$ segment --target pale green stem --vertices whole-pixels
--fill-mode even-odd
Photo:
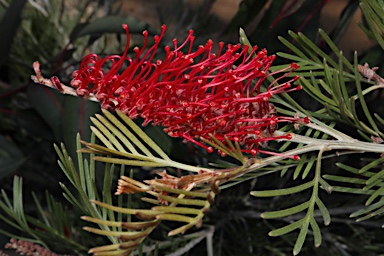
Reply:
[[[332,128],[322,123],[318,124],[312,123],[310,123],[305,125],[308,127],[322,132],[323,132],[330,135],[331,136],[338,140],[345,141],[353,141],[355,140],[351,137]],[[278,130],[277,132],[279,132]]]
[[[384,153],[384,145],[360,141],[352,138],[327,126],[318,125],[318,124],[311,123],[306,125],[311,128],[325,133],[335,138],[335,140],[331,140],[317,139],[305,136],[294,134],[292,134],[292,139],[288,140],[297,143],[305,144],[305,146],[284,152],[284,155],[280,156],[273,156],[265,158],[250,165],[240,172],[239,175],[264,167],[286,158],[286,156],[298,155],[310,152],[324,150],[322,151],[339,150],[348,150],[358,152],[363,152]],[[214,172],[216,170],[187,165],[173,161],[156,159],[157,162],[164,162],[168,166],[194,172],[200,172],[201,170]],[[274,135],[279,136],[287,134],[277,130]],[[283,139],[279,141],[289,141],[284,139]]]
[[[296,134],[292,134],[291,142],[306,144],[305,146],[298,148],[285,152],[283,156],[274,156],[268,157],[247,167],[242,173],[253,171],[286,158],[286,155],[298,155],[314,151],[346,150],[358,152],[384,153],[384,145],[380,144],[365,142],[354,139],[335,130],[329,127],[325,126],[320,126],[312,123],[307,125],[307,126],[317,130],[319,130],[332,136],[337,140],[331,140],[317,139],[305,136],[298,135]],[[275,135],[280,136],[286,134],[276,130]],[[280,141],[289,141],[284,139]]]
[[[160,163],[165,163],[167,166],[176,168],[188,171],[195,172],[205,171],[208,172],[212,172],[215,171],[209,168],[205,168],[196,166],[193,166],[185,164],[170,160],[164,160],[156,158],[155,162]]]
[[[371,86],[362,91],[362,95],[365,95],[372,91],[376,90],[382,88],[380,89],[384,88],[384,84],[380,83],[381,84]],[[355,95],[351,97],[352,99],[356,100],[360,97],[357,95]]]

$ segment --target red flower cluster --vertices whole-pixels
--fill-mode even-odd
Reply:
[[[101,59],[97,54],[90,54],[83,59],[79,69],[73,73],[73,79],[71,83],[79,96],[87,96],[93,94],[101,103],[103,108],[110,109],[119,109],[128,115],[131,119],[141,116],[145,120],[144,125],[150,123],[163,126],[165,131],[172,137],[180,137],[192,142],[204,148],[211,153],[213,149],[198,141],[202,137],[211,141],[209,134],[213,135],[220,141],[226,144],[224,135],[230,140],[238,143],[243,146],[243,152],[254,154],[265,151],[258,148],[258,144],[277,139],[289,139],[290,135],[273,137],[278,122],[294,122],[299,121],[308,122],[307,119],[280,117],[276,116],[276,109],[268,100],[275,94],[301,89],[300,85],[291,89],[291,83],[299,78],[295,77],[279,85],[278,81],[284,78],[299,66],[293,63],[288,67],[272,74],[268,71],[276,55],[268,56],[265,49],[258,51],[256,45],[253,49],[239,44],[235,45],[220,43],[217,53],[213,53],[213,40],[208,40],[206,44],[199,46],[197,50],[193,50],[194,37],[191,29],[185,41],[180,46],[175,38],[173,42],[173,49],[169,46],[165,46],[165,56],[160,60],[155,57],[166,29],[164,24],[161,34],[154,37],[154,44],[147,50],[148,32],[144,31],[144,45],[140,48],[134,47],[135,56],[131,57],[127,54],[130,42],[130,37],[127,25],[122,25],[126,32],[128,41],[123,56],[114,55]],[[268,85],[266,92],[261,90],[261,85],[268,77],[281,72],[285,73]]]

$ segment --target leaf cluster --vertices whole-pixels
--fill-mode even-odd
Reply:
[[[111,232],[102,228],[98,229],[86,227],[87,231],[101,235],[118,237],[120,242],[113,241],[113,245],[94,248],[89,251],[98,255],[109,255],[116,252],[124,254],[129,253],[136,249],[151,232],[163,221],[173,221],[186,224],[168,232],[169,236],[180,234],[195,226],[200,227],[202,223],[202,219],[212,203],[219,190],[215,182],[211,183],[211,189],[206,191],[207,187],[198,186],[214,177],[214,174],[206,174],[186,175],[181,178],[170,176],[164,172],[161,179],[148,180],[143,183],[131,178],[122,176],[119,182],[118,194],[123,193],[130,194],[144,192],[155,198],[140,198],[145,202],[156,205],[147,209],[139,209],[116,207],[109,203],[104,203],[91,199],[93,203],[107,210],[113,217],[115,212],[121,214],[131,215],[142,221],[116,221],[110,219],[106,220],[99,217],[82,217],[86,221],[113,227],[122,227],[128,231]],[[172,161],[152,139],[147,136],[136,124],[121,112],[117,111],[120,120],[110,113],[104,110],[104,116],[98,115],[91,119],[95,126],[90,128],[104,146],[83,142],[86,147],[79,151],[99,155],[91,158],[97,161],[124,166],[157,167],[174,167],[199,172],[203,168],[197,168]],[[200,187],[195,191],[190,191],[196,187]]]
[[[319,33],[321,41],[327,45],[321,49],[311,40],[302,33],[289,32],[291,40],[279,37],[280,41],[289,49],[290,53],[277,53],[283,59],[294,62],[300,65],[300,69],[294,75],[300,75],[299,83],[310,98],[314,107],[302,107],[303,102],[294,98],[287,94],[276,96],[271,100],[278,105],[278,112],[290,115],[306,115],[311,117],[311,121],[317,124],[327,124],[331,127],[341,128],[346,127],[351,135],[351,126],[364,140],[377,142],[383,135],[382,131],[383,119],[378,113],[373,113],[368,104],[369,94],[382,88],[381,80],[372,81],[359,67],[358,57],[356,52],[352,63],[347,59],[328,35],[320,28]],[[295,255],[300,252],[310,225],[314,238],[315,247],[321,243],[321,233],[314,216],[314,206],[317,205],[324,219],[325,226],[331,222],[328,211],[318,196],[318,188],[321,187],[329,193],[333,191],[360,194],[370,195],[366,203],[367,207],[352,213],[350,217],[361,217],[356,220],[361,221],[383,214],[383,203],[381,199],[383,190],[381,177],[384,175],[380,169],[381,158],[375,160],[360,169],[353,168],[342,163],[335,164],[339,167],[361,177],[350,177],[344,174],[335,175],[323,174],[326,170],[320,170],[321,162],[330,157],[334,157],[337,155],[325,155],[320,151],[318,157],[311,154],[302,155],[300,161],[295,163],[290,161],[275,163],[271,166],[274,171],[282,171],[282,175],[293,169],[293,180],[297,179],[301,173],[304,180],[310,172],[315,174],[313,180],[294,187],[282,189],[251,192],[255,196],[282,196],[288,194],[294,194],[312,187],[312,195],[309,200],[286,209],[263,213],[261,216],[266,219],[282,218],[297,214],[302,211],[306,210],[306,214],[292,223],[270,232],[270,236],[279,236],[290,232],[296,229],[300,229],[293,251]],[[377,23],[369,23],[372,37],[380,41],[383,33],[382,20],[376,17],[382,10],[375,12],[372,8],[378,9],[377,3],[373,4],[368,1],[362,1],[361,6],[364,14]],[[311,128],[306,128],[294,133],[303,133],[307,137],[318,138],[322,129],[315,131]],[[302,147],[303,144],[293,145],[289,142],[285,142],[280,148],[279,152],[289,149]],[[325,179],[354,185],[348,187],[342,186],[330,186]],[[250,45],[244,33],[240,30],[240,42]],[[271,68],[272,71],[277,71],[288,65],[279,65]],[[244,180],[258,176],[254,173],[250,173],[245,177],[240,178]],[[280,129],[287,131],[293,131],[292,127],[287,126]],[[366,172],[372,168],[378,168],[378,171]],[[323,134],[321,139],[326,139],[329,135]],[[337,156],[345,153],[338,151]],[[314,99],[319,105],[313,104]],[[270,82],[274,80],[272,76]]]
[[[25,214],[23,198],[22,178],[15,176],[13,184],[13,199],[12,201],[2,189],[1,193],[2,197],[0,201],[0,208],[3,212],[0,212],[0,219],[13,228],[13,234],[4,230],[0,230],[0,234],[38,244],[57,252],[68,252],[68,248],[72,248],[72,252],[75,254],[80,254],[86,251],[86,247],[78,242],[75,236],[72,232],[72,222],[71,217],[67,212],[68,209],[58,202],[50,195],[46,192],[47,208],[44,210],[36,194],[32,192],[33,200],[37,208],[38,218]],[[23,236],[28,233],[27,237]]]
[[[384,200],[382,161],[376,155],[363,166],[353,164],[358,158],[348,157],[349,152],[327,152],[320,150],[316,156],[306,143],[283,142],[270,144],[267,149],[278,153],[304,151],[299,161],[287,160],[271,161],[267,158],[252,163],[245,159],[235,143],[226,148],[213,138],[213,146],[230,156],[211,165],[228,168],[228,172],[193,166],[173,159],[169,154],[178,142],[168,140],[156,143],[133,122],[120,112],[115,116],[105,111],[88,121],[98,110],[97,106],[64,97],[44,88],[32,88],[22,101],[28,97],[34,110],[21,117],[31,116],[35,134],[29,129],[34,138],[41,138],[45,141],[64,141],[65,145],[54,146],[59,158],[59,165],[70,183],[60,183],[64,196],[75,212],[80,212],[88,223],[86,230],[104,238],[93,240],[76,226],[70,226],[72,216],[68,216],[66,208],[46,194],[47,207],[41,204],[38,195],[33,196],[37,217],[27,216],[22,198],[21,179],[14,178],[12,200],[2,191],[0,219],[17,230],[14,234],[0,229],[1,234],[27,239],[51,248],[70,247],[76,255],[84,252],[86,246],[95,248],[90,251],[97,255],[167,251],[177,255],[195,250],[202,251],[200,242],[206,238],[208,255],[212,255],[212,249],[234,251],[220,240],[212,240],[213,233],[227,229],[236,232],[239,226],[247,227],[251,220],[239,216],[246,215],[249,205],[265,197],[271,198],[256,218],[263,218],[263,230],[272,227],[271,236],[282,236],[280,241],[265,238],[268,252],[277,255],[288,250],[282,240],[293,247],[294,254],[309,251],[304,245],[305,240],[313,240],[315,246],[335,240],[348,246],[349,250],[334,246],[336,252],[346,255],[354,248],[355,241],[362,241],[367,251],[379,252],[383,248],[364,227],[333,216],[333,227],[320,230],[319,222],[329,225],[333,205],[345,205],[344,195],[338,196],[337,192],[366,196],[366,206],[355,211],[350,215],[358,221],[376,221],[383,214]],[[374,109],[371,99],[380,92],[383,86],[361,74],[359,57],[356,52],[351,62],[336,45],[342,37],[358,5],[358,1],[350,1],[340,16],[340,20],[329,36],[322,30],[316,31],[319,14],[311,9],[316,6],[322,7],[319,1],[296,1],[290,6],[287,1],[271,1],[270,7],[250,35],[250,40],[241,32],[241,43],[257,42],[271,52],[286,46],[289,50],[278,54],[284,63],[293,61],[301,65],[297,73],[306,96],[282,94],[271,99],[280,113],[284,115],[309,116],[316,129],[312,126],[298,128],[290,125],[280,128],[280,132],[291,132],[308,138],[329,141],[356,135],[370,142],[383,138],[382,128],[384,124],[381,108]],[[12,5],[0,7],[2,17],[0,33],[5,35],[0,52],[0,64],[15,73],[4,79],[13,86],[1,91],[1,107],[13,106],[11,98],[3,95],[14,94],[24,77],[25,69],[37,57],[50,72],[68,76],[84,52],[91,48],[98,53],[119,51],[121,23],[128,23],[132,34],[148,29],[153,34],[154,29],[138,19],[117,15],[110,9],[100,17],[96,14],[104,1],[99,2],[93,12],[87,13],[92,1],[87,1],[76,12],[75,18],[69,18],[67,10],[60,10],[60,1],[52,0],[48,23],[43,8],[24,6],[24,1],[12,1]],[[237,202],[248,202],[247,208],[215,222],[207,216],[211,226],[201,231],[159,242],[154,237],[157,230],[165,230],[172,235],[186,232],[195,226],[205,226],[203,220],[219,190],[234,191],[240,187],[251,190],[252,199],[236,198]],[[383,35],[383,1],[360,0],[360,6],[366,21],[360,25],[364,32],[384,50]],[[238,12],[223,33],[228,33],[248,24],[267,7],[268,1],[243,1]],[[20,136],[1,137],[0,144],[15,149],[0,156],[15,165],[0,166],[0,174],[7,174],[20,167],[29,151],[24,155],[17,145],[19,137]],[[248,235],[252,231],[245,229],[231,240],[232,244],[247,244],[257,249],[264,238]],[[187,24],[198,29],[198,20],[207,13],[208,8],[197,17],[189,13],[178,16],[179,28]],[[111,193],[116,176],[123,176],[120,181],[131,194],[125,200],[123,196],[114,197]],[[159,178],[144,180],[154,168],[166,168],[168,172]],[[279,37],[282,44],[270,41],[287,29],[288,24],[295,24],[296,32],[290,31],[288,37]],[[73,144],[73,137],[80,130],[86,148],[80,149],[80,138]],[[341,169],[334,171],[332,160],[345,155],[346,162],[335,164]],[[341,231],[346,225],[354,236],[349,241]],[[125,166],[140,171],[138,175],[126,175]],[[288,197],[297,199],[282,206],[275,203]],[[142,193],[146,193],[141,205],[132,199]],[[2,130],[9,134],[17,125],[13,122],[10,129],[1,124]],[[64,227],[77,231],[67,237]],[[98,174],[97,162],[102,162],[102,175]],[[287,65],[278,65],[271,68],[272,72]],[[17,235],[23,231],[29,234],[28,238]],[[321,190],[332,193],[332,201]],[[273,182],[278,189],[265,188]],[[92,122],[93,137],[87,131]],[[237,159],[236,164],[226,160],[230,157]],[[269,178],[274,173],[279,173],[280,177]],[[158,130],[154,130],[155,137],[160,138]],[[180,178],[175,170],[183,170]],[[90,158],[84,157],[84,153],[90,154]],[[245,241],[244,236],[252,239]]]

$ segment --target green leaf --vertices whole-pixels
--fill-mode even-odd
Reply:
[[[372,1],[362,0],[360,4],[360,7],[363,13],[366,18],[367,23],[369,24],[370,30],[372,32],[375,39],[378,42],[382,49],[384,49],[384,41],[382,33],[383,33],[384,29],[384,25],[382,19],[384,13],[381,7],[380,7],[374,3],[371,3],[375,1]]]
[[[88,128],[91,126],[90,117],[100,110],[100,107],[98,103],[84,100],[73,96],[63,95],[54,90],[44,86],[33,85],[28,88],[27,94],[32,105],[50,127],[54,134],[56,142],[64,142],[73,159],[77,162],[77,158],[75,154],[76,150],[76,143],[75,139],[77,134],[80,133],[83,140],[89,140],[91,132]]]
[[[321,188],[325,190],[328,194],[331,194],[333,190],[331,185],[326,182],[323,178],[319,178],[319,182],[321,186]]]
[[[279,218],[292,215],[302,211],[308,208],[309,204],[309,201],[308,201],[299,205],[286,209],[275,211],[261,213],[261,217],[265,219],[270,219]]]
[[[76,142],[76,137],[78,132],[83,140],[90,140],[91,132],[89,128],[91,125],[90,117],[99,111],[100,111],[100,107],[98,103],[85,100],[75,97],[67,96],[64,101],[63,106],[63,111],[61,116],[62,120],[62,125],[61,130],[62,136],[62,140],[65,144],[68,151],[72,153],[70,154],[77,164],[77,158],[75,153],[77,149]]]
[[[374,193],[376,191],[374,190],[365,190],[357,188],[353,188],[337,186],[333,186],[333,190],[337,192],[341,192],[346,193],[355,194],[370,195]]]
[[[69,234],[69,238],[65,233],[65,227],[71,230],[72,226],[68,215],[64,214],[65,210],[61,203],[55,201],[53,197],[46,192],[46,198],[47,206],[44,211],[36,195],[32,192],[33,199],[35,202],[37,209],[37,213],[40,214],[39,219],[26,215],[24,211],[23,197],[22,178],[15,176],[13,184],[13,204],[12,206],[9,199],[2,191],[4,203],[0,199],[0,208],[9,216],[6,218],[0,213],[0,219],[12,227],[21,231],[34,239],[20,237],[0,230],[0,233],[8,235],[10,237],[21,239],[42,245],[47,248],[55,243],[55,249],[58,250],[65,248],[67,252],[73,251],[77,256],[80,250],[84,252],[86,248],[76,242],[72,234]],[[70,251],[67,250],[71,247]]]
[[[310,224],[313,232],[314,238],[314,243],[315,247],[319,247],[320,246],[322,242],[322,238],[320,229],[315,219],[311,218],[310,220]]]
[[[149,125],[145,127],[143,127],[144,132],[150,136],[157,145],[168,155],[173,151],[171,150],[175,147],[174,143],[175,144],[171,137],[169,136],[164,132],[162,127],[158,126],[155,126]]]
[[[24,162],[26,160],[21,150],[13,142],[8,140],[4,137],[0,135],[0,178],[4,177],[8,175],[19,168]]]
[[[201,209],[197,209],[184,207],[180,207],[164,206],[156,206],[151,208],[156,211],[160,211],[166,213],[175,213],[186,214],[190,214],[197,215],[201,213]]]
[[[336,163],[336,166],[346,171],[356,174],[359,172],[359,169],[352,167],[342,163]]]
[[[374,113],[375,118],[383,125],[384,125],[384,120],[381,116],[376,113]]]
[[[321,36],[325,41],[334,53],[340,58],[341,58],[342,62],[343,63],[352,71],[354,70],[353,66],[342,54],[341,56],[341,52],[336,45],[334,41],[321,29],[319,29],[319,33]],[[339,67],[341,67],[340,65],[339,63]]]
[[[79,209],[85,212],[86,210],[84,208],[75,197],[63,183],[59,183],[59,184],[64,191],[63,195],[71,204],[75,206]]]
[[[0,22],[2,20],[5,14],[7,9],[5,9],[7,8],[2,5],[0,5]]]
[[[362,95],[362,90],[360,80],[358,79],[356,79],[356,85],[358,98],[360,102],[362,108],[365,115],[368,120],[369,123],[375,132],[372,134],[377,136],[377,132],[379,132],[379,130],[376,124],[373,119],[370,111],[369,110],[367,105],[363,93]],[[354,67],[355,77],[359,77],[358,64],[357,56],[357,52],[355,52],[354,57]]]
[[[317,159],[316,156],[313,155],[313,157],[312,155],[307,164],[307,165],[302,174],[302,179],[305,179],[309,173],[310,171]]]
[[[373,161],[366,165],[358,171],[359,174],[363,174],[369,170],[373,168],[375,168],[384,162],[384,158],[382,157],[379,158]]]
[[[308,61],[307,63],[311,62],[314,63],[313,61],[312,61],[299,49],[286,39],[283,37],[279,36],[278,39],[288,48],[297,55],[297,56],[285,53],[278,53],[278,56],[292,60],[298,62],[306,60]]]
[[[301,227],[305,220],[306,219],[301,219],[299,220],[294,222],[288,225],[281,228],[277,229],[274,230],[269,232],[269,235],[273,237],[280,236],[281,236],[290,232]]]
[[[353,178],[341,176],[333,175],[324,175],[323,177],[328,180],[342,182],[356,184],[364,184],[367,182],[363,179],[357,178]]]
[[[228,33],[237,31],[239,27],[243,27],[245,26],[250,22],[257,16],[259,12],[263,11],[263,8],[268,1],[266,0],[260,0],[256,1],[252,0],[244,0],[240,2],[240,5],[238,10],[223,32],[224,33]]]
[[[106,33],[126,33],[122,28],[122,24],[127,24],[129,28],[129,32],[133,34],[136,33],[141,33],[145,30],[148,30],[149,34],[155,34],[156,32],[146,23],[142,21],[131,16],[107,16],[95,20],[92,22],[84,24],[80,24],[75,27],[71,35],[70,40],[73,41],[83,36],[88,35],[96,35]]]
[[[99,127],[95,127],[91,126],[90,128],[93,133],[105,146],[107,149],[117,151],[115,147],[113,145],[116,140],[113,138],[112,143],[110,142],[109,137],[114,137],[105,129],[99,130],[100,129]],[[92,122],[94,122],[94,119],[91,118]],[[124,154],[124,151],[123,152]]]
[[[37,207],[38,211],[44,222],[47,226],[50,226],[50,223],[40,203],[35,193],[33,192],[32,191],[32,195],[35,203]]]
[[[354,15],[358,9],[359,3],[358,1],[349,1],[347,5],[346,5],[341,13],[339,20],[336,25],[336,26],[332,31],[330,35],[330,36],[336,44],[341,40],[350,24],[353,19]]]
[[[142,140],[149,146],[160,156],[165,160],[169,160],[169,158],[159,146],[145,133],[141,130],[139,126],[138,126],[127,116],[122,112],[121,111],[117,111],[117,113],[122,120],[139,136],[141,140]],[[142,143],[138,140],[137,139],[133,141],[139,148]],[[146,155],[151,156],[153,155],[149,152],[146,152],[149,150],[144,151],[144,148],[141,148]],[[103,111],[103,112],[106,116],[107,111]]]
[[[304,49],[308,49],[307,53],[313,57],[311,58],[319,64],[318,57],[313,55],[313,51],[315,53],[325,61],[334,67],[337,67],[337,63],[327,54],[319,48],[308,38],[302,33],[299,33],[298,36],[302,45],[303,47],[304,45]]]
[[[0,24],[0,33],[1,37],[0,44],[0,67],[5,64],[9,54],[14,37],[19,27],[21,20],[20,16],[26,2],[26,0],[13,0],[10,4],[8,8],[2,18]]]
[[[191,223],[195,221],[195,219],[190,217],[185,216],[177,214],[161,214],[155,217],[158,219],[163,220],[165,220],[181,222]]]
[[[301,250],[305,240],[308,232],[309,222],[308,222],[305,217],[303,220],[305,220],[303,223],[295,244],[294,247],[293,251],[293,255],[298,255]]]
[[[149,161],[145,161],[133,160],[114,158],[106,157],[102,157],[96,156],[98,157],[94,157],[94,160],[106,163],[110,163],[114,164],[130,166],[137,166],[156,167],[165,167],[170,165],[165,161],[163,162],[153,161],[155,162]]]
[[[259,47],[267,47],[268,51],[275,52],[282,49],[281,45],[276,44],[275,38],[290,29],[294,28],[307,34],[309,38],[314,40],[316,36],[316,29],[319,25],[320,11],[314,11],[314,8],[321,7],[322,3],[316,0],[309,0],[305,1],[301,0],[299,1],[271,1],[268,9],[264,11],[263,15],[255,30],[251,32],[249,37],[251,41],[258,42]]]
[[[252,191],[250,194],[257,197],[270,197],[286,195],[294,194],[300,192],[313,186],[314,185],[314,181],[313,180],[306,183],[291,188],[281,189],[272,190],[258,191]]]
[[[316,204],[318,207],[322,215],[324,221],[324,225],[327,226],[330,224],[331,220],[330,214],[329,213],[327,209],[323,203],[319,198],[316,198]]]
[[[310,47],[315,45],[307,38],[301,33],[296,34],[296,33],[290,30],[288,33],[300,46],[308,57],[313,61],[317,63],[321,63],[321,61],[314,50]],[[308,42],[309,44],[309,45],[307,44]],[[318,49],[318,50],[322,51],[319,49]]]
[[[357,211],[352,213],[349,217],[353,218],[356,217],[366,214],[367,214],[383,206],[384,206],[384,198],[381,198],[381,200],[375,203]]]
[[[371,177],[366,181],[367,186],[368,185],[378,180],[383,178],[384,176],[384,169],[382,170]]]
[[[309,155],[305,154],[300,158],[300,159],[296,168],[294,172],[293,179],[296,180],[296,179],[300,174],[301,170],[302,172],[303,166],[306,164],[307,160],[307,156]]]
[[[379,209],[378,210],[371,213],[363,217],[356,219],[356,222],[359,222],[367,220],[373,217],[379,216],[384,214],[384,207],[383,207]]]
[[[84,163],[84,160],[81,153],[77,155],[79,163],[78,168],[83,170],[77,170],[74,165],[63,144],[60,151],[57,147],[55,147],[60,158],[59,164],[60,163],[63,171],[72,183],[76,190],[76,194],[68,189],[64,184],[60,183],[61,186],[64,191],[64,197],[71,203],[78,208],[85,214],[90,215],[95,218],[100,218],[108,216],[111,217],[112,212],[104,208],[106,207],[99,207],[91,204],[90,199],[93,197],[99,197],[95,185],[95,166],[93,158],[91,160],[90,165]],[[113,171],[111,169],[107,169],[104,173],[105,174],[104,178],[103,199],[112,204],[111,193],[111,183],[113,175]],[[111,231],[111,228],[105,225],[99,225],[100,228],[105,231]],[[117,238],[112,236],[108,236],[109,240],[113,243],[117,243]],[[80,138],[78,135],[76,143],[78,151],[80,148]],[[84,168],[88,166],[90,174],[85,174]],[[91,142],[94,142],[95,137],[91,135]],[[111,165],[107,165],[106,168],[111,168]]]
[[[181,204],[186,205],[203,206],[203,207],[207,205],[208,203],[208,201],[195,199],[177,198],[176,198],[172,196],[168,196],[160,194],[157,195],[157,196],[162,199],[167,201],[171,203]]]
[[[384,190],[384,186],[383,186],[378,189],[367,199],[366,204],[367,206],[371,204],[376,198],[383,194]]]
[[[102,193],[102,198],[104,203],[112,205],[113,204],[112,199],[112,193],[111,195],[112,187],[112,180],[113,176],[114,166],[113,164],[109,164],[105,165],[104,177]],[[106,218],[105,213],[107,213],[110,220],[114,221],[115,219],[114,213],[111,211],[106,211],[106,209],[104,207],[105,211],[103,211],[103,216],[104,220]]]
[[[130,132],[126,126],[122,123],[114,116],[111,113],[104,110],[103,113],[107,119],[111,122],[109,122],[104,118],[101,119],[101,116],[98,116],[101,122],[111,130],[113,134],[121,140],[124,145],[128,148],[131,153],[135,154],[139,153],[137,151],[130,141],[131,141],[135,144],[137,144],[140,149],[147,155],[152,155],[147,152],[148,151],[144,145],[138,142],[141,142]]]
[[[62,141],[62,137],[61,132],[63,104],[66,96],[61,94],[55,90],[49,88],[45,86],[36,85],[34,86],[29,86],[28,89],[27,94],[30,102],[40,115],[51,128],[56,138],[57,142]]]

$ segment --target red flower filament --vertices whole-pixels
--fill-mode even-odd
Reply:
[[[272,73],[268,71],[276,55],[268,56],[265,49],[258,51],[256,46],[249,50],[248,46],[219,43],[217,54],[213,53],[213,41],[209,39],[205,45],[199,46],[197,50],[193,50],[194,37],[191,29],[185,41],[180,46],[175,38],[173,48],[165,46],[165,56],[160,60],[155,57],[166,29],[164,24],[160,35],[154,37],[154,44],[147,50],[148,32],[144,31],[144,45],[140,48],[134,47],[135,56],[131,58],[127,54],[130,42],[130,37],[127,25],[122,25],[127,35],[127,45],[122,56],[114,55],[101,59],[97,54],[90,54],[82,60],[79,70],[74,72],[71,84],[79,96],[86,96],[92,93],[101,103],[103,109],[119,109],[133,119],[140,116],[144,119],[144,124],[161,125],[170,136],[183,138],[204,148],[211,153],[213,149],[202,143],[199,138],[211,140],[209,133],[226,145],[224,135],[230,140],[241,144],[243,152],[254,154],[259,152],[273,154],[259,149],[259,144],[264,145],[268,140],[289,139],[291,135],[273,136],[279,122],[308,122],[303,119],[276,116],[276,109],[268,100],[275,94],[297,90],[302,87],[291,87],[291,83],[299,78],[295,77],[281,84],[277,83],[299,67],[294,63],[286,68]],[[270,84],[265,91],[261,92],[261,85],[268,77],[279,73],[285,73]]]

